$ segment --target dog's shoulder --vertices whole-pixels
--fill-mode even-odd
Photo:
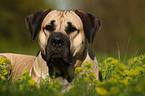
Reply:
[[[87,47],[87,55],[91,58],[89,59],[94,60],[96,56],[95,55],[92,49],[88,46]]]
[[[92,69],[95,74],[96,79],[99,80],[99,68],[97,60],[95,55],[91,48],[88,46],[87,47],[87,55],[84,61],[84,62],[89,61],[92,65]]]
[[[86,55],[86,59],[85,57],[84,63],[86,61],[90,61],[92,64],[92,61],[97,62],[96,59],[96,57],[92,49],[88,46],[86,46],[86,51],[87,49]]]

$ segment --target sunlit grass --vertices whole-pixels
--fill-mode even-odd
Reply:
[[[113,57],[109,57],[105,58],[102,62],[99,62],[99,66],[100,76],[101,81],[97,81],[95,78],[95,74],[92,71],[92,63],[88,62],[83,63],[85,67],[77,67],[75,70],[75,78],[72,84],[70,85],[69,90],[65,91],[62,90],[64,90],[64,86],[59,82],[55,80],[49,80],[49,78],[44,79],[46,80],[41,80],[41,81],[38,85],[35,80],[30,77],[28,71],[25,71],[22,76],[22,77],[16,79],[14,83],[11,82],[8,78],[9,78],[8,73],[8,67],[9,63],[8,59],[0,57],[0,93],[1,95],[5,95],[20,96],[20,95],[25,96],[29,95],[42,96],[70,96],[144,96],[145,94],[145,54],[134,57],[132,57],[124,62],[119,61],[119,59]]]

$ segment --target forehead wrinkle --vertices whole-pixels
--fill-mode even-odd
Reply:
[[[64,18],[64,10],[60,10],[59,13],[60,18]]]
[[[49,23],[51,22],[49,21],[56,20],[57,24],[58,25],[60,26],[57,26],[59,30],[63,28],[60,27],[65,27],[67,23],[68,22],[72,22],[73,25],[78,27],[79,28],[83,28],[82,25],[83,25],[81,19],[80,18],[74,11],[70,10],[55,10],[51,11],[49,14],[48,13],[44,19],[42,24],[43,26]]]
[[[74,11],[70,11],[69,14],[66,14],[66,20],[69,20],[66,22],[71,22],[72,24],[73,25],[79,28],[83,28],[82,24],[83,26],[83,24],[80,18]]]
[[[60,18],[59,16],[61,24],[65,21],[65,17],[67,17],[67,14],[71,12],[67,10],[59,10],[60,14],[59,13]]]
[[[58,10],[59,14],[58,16],[60,16],[58,18],[60,19],[58,20],[59,22],[58,21],[59,25],[58,27],[60,27],[58,29],[60,30],[65,28],[61,28],[66,26],[65,25],[66,21],[65,23],[67,15],[70,11],[66,10]],[[61,26],[62,25],[64,26]]]

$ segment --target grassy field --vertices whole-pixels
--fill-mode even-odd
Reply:
[[[8,67],[7,69],[8,64],[8,60],[1,57],[0,58],[0,96],[8,96],[6,95],[13,96],[145,96],[145,54],[134,57],[129,57],[131,58],[126,60],[126,59],[122,60],[111,57],[109,57],[99,60],[100,76],[100,81],[95,80],[94,74],[91,69],[92,65],[92,64],[88,62],[84,63],[84,67],[82,68],[79,67],[75,69],[75,76],[74,83],[71,85],[69,90],[65,92],[61,91],[65,88],[57,81],[53,80],[50,82],[47,77],[47,79],[45,80],[41,80],[40,84],[38,84],[29,76],[29,72],[27,71],[24,72],[22,77],[21,78],[17,78],[13,84],[10,80],[10,77],[12,76],[8,76]],[[82,73],[81,76],[78,74]]]

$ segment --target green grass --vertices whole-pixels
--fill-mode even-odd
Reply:
[[[8,96],[6,95],[13,96],[145,96],[145,54],[142,55],[129,57],[131,58],[129,59],[126,58],[122,60],[118,55],[118,59],[111,57],[104,57],[103,59],[99,60],[98,59],[99,63],[100,77],[101,81],[97,81],[94,76],[94,74],[92,71],[92,64],[89,62],[84,63],[85,66],[83,68],[79,67],[75,69],[75,76],[74,83],[70,85],[70,89],[66,92],[62,92],[64,88],[58,81],[52,80],[51,81],[46,78],[46,80],[41,80],[40,84],[38,84],[29,76],[29,72],[27,71],[24,72],[22,77],[15,80],[15,83],[12,83],[9,76],[8,75],[8,60],[1,57],[0,58],[0,92],[1,96]]]

